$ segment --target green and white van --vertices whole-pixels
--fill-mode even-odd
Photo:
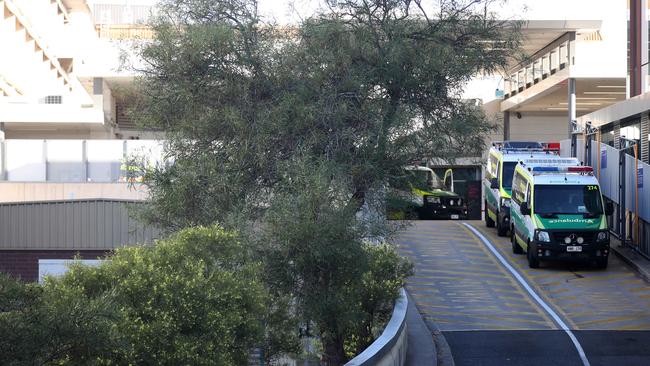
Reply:
[[[606,215],[610,215],[613,210],[611,203],[605,206],[597,179],[593,176],[593,168],[581,165],[577,158],[556,158],[552,159],[530,158],[522,161],[516,166],[512,184],[511,219],[511,239],[513,252],[519,254],[526,251],[530,268],[538,268],[541,261],[564,260],[595,262],[598,267],[603,269],[607,267],[609,251],[609,236]]]
[[[387,200],[387,215],[389,219],[467,219],[467,205],[463,198],[453,192],[453,174],[450,169],[446,171],[444,181],[441,181],[431,168],[421,166],[405,166],[404,175],[391,179],[389,192]]]
[[[503,142],[494,142],[489,152],[485,172],[484,188],[485,196],[484,204],[485,210],[485,222],[487,227],[494,227],[496,223],[497,232],[499,236],[506,236],[510,227],[510,204],[512,179],[515,168],[518,162],[524,159],[534,157],[546,157],[550,158],[557,157],[555,154],[544,150],[543,146],[538,142],[520,141],[507,141]]]

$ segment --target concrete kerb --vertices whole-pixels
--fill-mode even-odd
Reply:
[[[418,310],[413,299],[407,291],[409,301],[407,313],[407,341],[408,345],[405,366],[437,366],[437,348],[432,334]]]
[[[451,350],[451,349],[444,336],[442,332],[435,322],[430,319],[426,317],[423,317],[424,321],[429,329],[430,331],[436,348],[437,366],[455,366],[455,364]]]
[[[347,366],[370,366],[374,365],[381,366],[403,366],[406,357],[407,345],[407,328],[406,319],[408,304],[408,299],[405,289],[400,289],[400,296],[395,303],[392,316],[381,335],[367,348],[360,354],[344,365]]]
[[[650,261],[634,251],[634,250],[628,247],[620,245],[620,242],[612,240],[610,247],[614,254],[622,260],[638,274],[647,282],[650,283]]]

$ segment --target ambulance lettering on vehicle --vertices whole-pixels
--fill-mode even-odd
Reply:
[[[519,141],[507,141],[503,142],[494,142],[489,151],[484,183],[485,199],[484,203],[485,207],[485,219],[487,228],[496,226],[498,235],[502,236],[506,236],[510,227],[510,203],[512,191],[512,181],[514,170],[518,162],[524,159],[547,159],[559,158],[556,153],[544,148],[539,142]]]
[[[576,158],[562,159],[547,159],[526,159],[517,164],[514,175],[511,208],[511,239],[513,252],[518,254],[526,251],[530,267],[535,268],[539,266],[540,261],[559,260],[594,261],[599,268],[606,268],[609,252],[609,236],[606,217],[612,210],[611,204],[605,206],[598,183],[591,167],[582,166]]]

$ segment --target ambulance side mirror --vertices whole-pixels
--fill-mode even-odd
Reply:
[[[528,207],[528,203],[526,202],[522,202],[520,205],[520,210],[523,216],[524,215],[529,216],[531,213],[530,207]]]
[[[614,207],[612,202],[607,202],[605,206],[605,214],[609,216],[613,215],[614,211]]]
[[[493,189],[498,189],[499,187],[497,178],[493,178],[491,179],[490,180],[490,188]]]

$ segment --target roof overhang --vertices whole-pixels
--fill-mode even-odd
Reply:
[[[646,93],[641,95],[625,100],[582,116],[577,119],[578,124],[584,126],[588,121],[595,127],[601,126],[608,123],[624,119],[644,112],[650,110],[650,93]]]

